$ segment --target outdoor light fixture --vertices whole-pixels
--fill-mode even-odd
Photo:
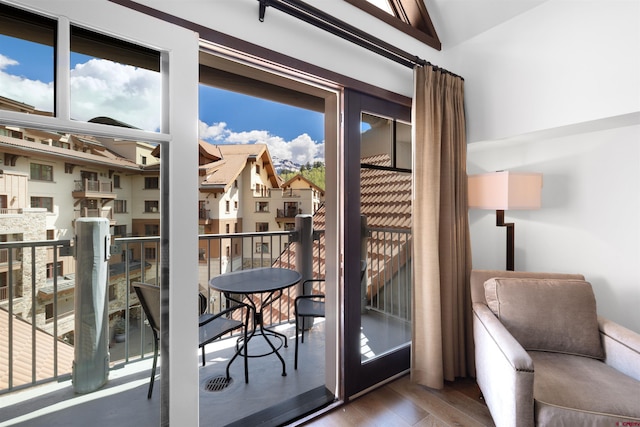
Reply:
[[[539,209],[541,205],[542,174],[538,173],[518,172],[500,171],[496,172],[468,176],[468,184],[469,208],[496,210],[496,226],[502,226],[507,228],[506,244],[507,248],[506,257],[506,269],[514,271],[514,251],[515,223],[504,223],[504,210],[518,210]]]

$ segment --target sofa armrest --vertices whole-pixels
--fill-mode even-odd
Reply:
[[[528,427],[534,425],[534,404],[533,391],[534,369],[533,362],[530,356],[508,331],[484,303],[473,303],[473,327],[475,350],[477,381],[495,423],[497,427],[510,426]]]
[[[612,321],[598,315],[598,321],[601,340],[605,354],[605,363],[628,376],[640,381],[640,335]]]

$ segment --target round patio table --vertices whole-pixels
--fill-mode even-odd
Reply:
[[[240,354],[244,357],[260,357],[275,353],[282,363],[282,376],[286,376],[286,363],[277,350],[283,345],[276,347],[268,336],[279,337],[282,343],[287,347],[287,337],[282,333],[263,327],[263,309],[272,304],[282,296],[283,290],[301,281],[301,274],[294,270],[283,268],[277,268],[271,267],[242,270],[226,273],[211,279],[208,285],[213,289],[224,293],[225,297],[233,301],[246,304],[253,312],[253,328],[245,343],[237,348],[236,355]],[[262,335],[273,351],[257,355],[249,355],[247,350],[249,341],[253,338],[257,331]],[[250,295],[259,295],[266,294],[266,298],[251,298]],[[243,302],[236,299],[238,295],[245,297]],[[258,306],[255,300],[261,301]]]

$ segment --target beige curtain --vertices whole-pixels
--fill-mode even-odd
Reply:
[[[413,332],[411,381],[433,388],[442,388],[445,380],[451,381],[467,374],[466,342],[470,336],[470,299],[468,295],[468,282],[471,266],[467,204],[466,139],[463,99],[463,79],[431,66],[416,67],[414,74],[414,93],[412,114],[414,147],[413,166],[413,256],[414,281],[413,292]]]

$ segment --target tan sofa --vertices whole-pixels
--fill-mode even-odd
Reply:
[[[553,426],[612,426],[640,425],[640,335],[597,315],[593,291],[582,275],[475,270],[471,273],[471,290],[476,371],[477,381],[496,425],[500,427]]]

